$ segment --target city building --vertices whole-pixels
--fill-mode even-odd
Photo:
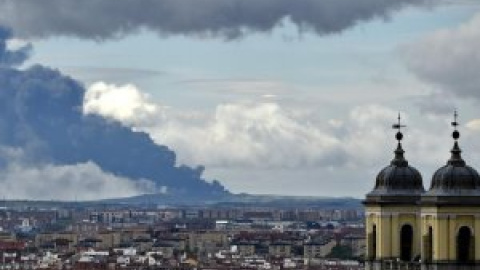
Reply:
[[[336,241],[332,238],[328,238],[330,239],[325,239],[322,241],[317,241],[306,243],[305,243],[303,247],[304,249],[304,258],[309,259],[319,258],[323,258],[327,256],[331,251],[333,247],[337,245]]]
[[[252,241],[249,241],[244,240],[234,243],[234,246],[236,246],[237,252],[242,256],[246,257],[255,255],[255,249],[256,243]]]
[[[284,241],[277,241],[275,242],[270,244],[268,248],[269,255],[275,257],[279,257],[284,258],[289,257],[291,256],[292,246],[290,242]]]

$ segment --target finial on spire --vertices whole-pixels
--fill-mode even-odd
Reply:
[[[392,125],[392,129],[397,129],[398,131],[396,134],[396,138],[398,141],[397,149],[394,151],[395,157],[390,164],[398,166],[404,166],[402,167],[408,166],[408,162],[405,160],[404,155],[404,151],[401,144],[401,140],[403,139],[403,135],[400,129],[406,127],[406,125],[402,125],[400,112],[398,115],[398,121],[397,123]]]
[[[457,128],[459,126],[458,119],[458,114],[456,109],[454,112],[454,120],[455,121],[451,122],[452,127],[454,127],[454,132],[453,130],[452,136],[456,142],[460,138],[460,134]]]
[[[397,124],[393,124],[392,127],[393,129],[397,129],[398,131],[396,135],[396,139],[400,142],[403,138],[403,134],[401,132],[401,128],[406,127],[406,125],[402,125],[401,122],[401,116],[399,112],[398,117],[398,122]]]
[[[461,150],[458,144],[458,140],[460,137],[460,133],[457,128],[459,126],[458,119],[458,114],[456,109],[454,112],[454,121],[450,123],[454,129],[452,136],[455,142],[453,147],[451,151],[452,154],[450,159],[447,164],[449,164],[455,166],[465,166],[465,161],[462,159],[461,154]]]

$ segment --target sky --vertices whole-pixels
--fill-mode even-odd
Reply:
[[[79,82],[86,90],[81,108],[84,115],[94,115],[116,122],[135,132],[144,132],[159,146],[166,146],[176,153],[176,165],[204,166],[203,177],[208,181],[217,180],[233,193],[352,197],[361,198],[373,188],[376,174],[391,161],[396,144],[392,127],[401,112],[405,130],[404,148],[408,162],[422,173],[425,188],[429,187],[432,174],[448,160],[453,142],[450,135],[453,110],[458,109],[461,135],[460,143],[466,163],[480,169],[480,143],[477,139],[480,132],[480,51],[480,3],[476,1],[358,0],[261,0],[166,0],[152,1],[66,0],[24,1],[0,0],[0,25],[12,30],[12,36],[6,44],[13,50],[29,47],[32,51],[29,59],[15,67],[24,71],[37,64],[55,69]],[[78,170],[102,170],[102,166],[93,161],[80,164]],[[51,165],[43,165],[41,172],[30,177],[48,178]],[[128,179],[121,176],[122,191],[132,189]],[[8,176],[15,178],[15,168],[9,167]],[[135,194],[144,191],[135,186]]]

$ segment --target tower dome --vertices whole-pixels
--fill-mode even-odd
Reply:
[[[407,160],[403,157],[404,151],[400,142],[395,151],[395,158],[391,161],[390,165],[381,170],[377,175],[374,189],[371,193],[400,194],[404,193],[408,194],[417,193],[419,194],[424,192],[422,177],[418,170],[416,168],[409,166]]]
[[[446,165],[438,169],[433,175],[430,188],[426,195],[435,196],[476,196],[480,195],[480,177],[477,171],[473,168],[467,165],[461,156],[461,151],[457,140],[460,138],[460,134],[457,129],[458,124],[457,119],[457,114],[455,111],[455,119],[452,125],[455,129],[452,134],[454,141],[454,145],[451,151],[451,158],[448,160]]]
[[[403,138],[403,135],[400,129],[405,126],[401,125],[399,115],[398,124],[393,125],[393,128],[398,129],[396,136],[398,141],[397,148],[394,152],[395,156],[389,165],[381,170],[377,175],[374,189],[369,194],[368,192],[366,202],[371,201],[379,202],[380,201],[392,201],[399,202],[403,200],[409,203],[416,202],[421,194],[424,192],[422,177],[418,170],[408,164],[408,162],[404,156],[405,151],[403,150],[401,142]]]

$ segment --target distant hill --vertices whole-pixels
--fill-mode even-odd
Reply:
[[[296,208],[336,208],[334,209],[358,208],[362,207],[360,199],[341,197],[337,198],[331,197],[296,196],[262,195],[243,194],[226,194],[220,197],[203,198],[197,197],[181,197],[162,194],[149,194],[132,197],[106,200],[103,202],[129,204],[157,204],[174,205],[197,206],[232,207],[250,207],[248,206],[265,207]]]
[[[104,207],[109,205],[116,206],[156,206],[160,205],[178,207],[184,206],[187,207],[213,207],[217,208],[238,207],[275,207],[284,209],[295,208],[312,208],[335,209],[362,209],[361,199],[349,198],[318,197],[304,196],[289,196],[267,195],[233,194],[226,195],[221,198],[212,198],[207,200],[191,197],[183,197],[160,194],[148,194],[127,198],[123,198],[93,201],[85,201],[81,202],[71,201],[57,201],[51,200],[47,201],[37,200],[12,200],[0,201],[0,208],[6,207],[21,208],[29,207],[46,209],[60,207],[81,207],[85,206],[98,207]]]

